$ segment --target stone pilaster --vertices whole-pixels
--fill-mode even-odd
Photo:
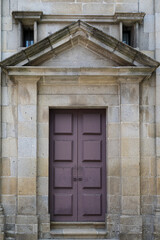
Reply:
[[[159,98],[160,92],[160,68],[158,68],[156,72],[156,161],[157,168],[156,166],[157,173],[156,171],[156,182],[157,196],[157,200],[155,212],[154,230],[154,234],[155,240],[156,240],[160,239],[160,96]],[[159,25],[160,15],[159,0],[155,0],[155,56],[156,60],[160,61],[160,47],[159,43],[160,29]]]
[[[15,79],[18,80],[18,183],[17,187],[18,201],[18,212],[16,222],[16,239],[18,240],[22,239],[29,240],[34,240],[38,239],[38,230],[37,207],[37,81],[40,79],[35,77],[26,79],[21,78]]]
[[[120,112],[121,124],[121,205],[120,232],[120,240],[128,239],[133,240],[138,240],[142,239],[142,218],[140,214],[140,151],[139,118],[139,82],[131,83],[133,82],[126,83],[122,81],[120,84],[121,92],[120,96],[121,98],[121,108]]]
[[[1,174],[2,162],[1,164],[2,159],[1,144],[2,144],[1,141],[2,133],[1,135],[2,130],[1,127],[2,129],[1,124],[2,124],[0,120],[0,239],[1,240],[5,239],[4,238],[4,216],[3,209],[1,205]],[[1,16],[2,18],[1,14],[2,16],[1,11],[2,7],[1,0],[0,1],[0,61],[1,59],[1,49],[2,51],[1,46]],[[1,68],[0,70],[0,118],[1,120]]]

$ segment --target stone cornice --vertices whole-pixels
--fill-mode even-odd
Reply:
[[[38,81],[41,77],[45,80],[49,79],[52,80],[56,79],[58,80],[63,79],[70,80],[75,79],[79,79],[80,81],[85,78],[86,79],[91,80],[91,83],[95,82],[95,83],[99,81],[99,77],[105,82],[117,81],[124,82],[140,82],[146,78],[151,76],[154,70],[154,68],[142,67],[119,67],[97,68],[63,68],[41,67],[7,67],[6,71],[8,75],[11,79],[23,81]]]
[[[129,23],[133,23],[137,22],[141,24],[143,21],[145,15],[146,14],[142,12],[140,13],[133,13],[127,12],[129,13],[118,12],[113,15],[44,15],[43,12],[25,11],[17,11],[12,13],[14,18],[17,20],[22,21],[32,19],[36,20],[42,23],[46,23],[53,22],[57,23],[58,22],[64,22],[71,23],[74,21],[81,20],[90,23],[116,23],[120,22],[120,21]]]

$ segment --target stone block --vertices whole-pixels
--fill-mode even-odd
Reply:
[[[18,195],[36,195],[36,178],[31,178],[27,177],[29,178],[18,178]]]
[[[34,105],[19,105],[18,108],[18,121],[21,122],[35,122],[36,120],[36,106]]]
[[[37,145],[36,140],[37,142],[36,138],[26,137],[21,137],[19,138],[18,139],[18,154],[19,158],[36,158],[37,152]]]
[[[20,225],[21,224],[26,225],[33,224],[31,225],[36,225],[38,222],[37,216],[35,215],[36,216],[32,215],[34,216],[30,215],[17,215],[16,220],[16,224]]]
[[[10,159],[8,158],[2,158],[2,174],[1,172],[2,176],[10,176],[11,175],[10,164]]]
[[[135,158],[123,157],[122,160],[122,175],[125,177],[138,177],[139,175],[139,161],[138,163],[137,158]]]
[[[17,155],[17,140],[14,138],[5,138],[7,139],[2,139],[2,156],[3,158],[10,157],[16,157]]]
[[[121,140],[121,156],[128,157],[137,157],[138,159],[139,155],[139,138],[125,138]],[[134,145],[134,149],[133,147]]]
[[[119,197],[121,188],[120,185],[120,178],[118,177],[108,177],[108,185],[107,190],[108,188],[108,194],[116,196],[117,194]]]
[[[154,123],[155,121],[155,106],[140,106],[140,117],[141,121],[145,122],[146,123]]]
[[[48,214],[48,196],[38,196],[38,210],[39,214]]]
[[[11,175],[12,177],[16,177],[17,175],[17,157],[13,158],[15,157],[11,157],[10,159],[11,169]]]
[[[107,133],[108,138],[119,138],[120,136],[120,125],[118,124],[108,124],[108,135]]]
[[[37,133],[37,128],[36,123],[29,123],[28,125],[28,122],[23,122],[18,123],[18,136],[21,137],[30,137],[35,138]]]
[[[30,82],[32,83],[24,82],[26,83],[19,83],[18,88],[18,103],[21,105],[32,105],[36,104],[37,100],[37,83],[33,82],[34,83]]]
[[[36,177],[36,159],[34,158],[19,158],[18,161],[18,177],[23,178],[21,177],[32,178]]]
[[[121,126],[121,137],[124,138],[139,138],[139,123],[122,123]]]
[[[12,17],[10,16],[6,16],[2,17],[2,30],[5,31],[11,31],[12,29]]]
[[[155,140],[152,138],[145,138],[147,139],[142,139],[141,142],[141,155],[143,156],[147,156],[145,157],[153,156],[151,157],[155,156]]]
[[[2,106],[2,114],[3,112],[2,117],[2,122],[15,123],[17,119],[17,110],[16,106]]]
[[[155,11],[156,13],[160,13],[160,8],[159,1],[157,0],[155,2]]]
[[[1,193],[4,194],[10,194],[8,195],[16,194],[16,178],[8,177],[3,177],[1,181],[2,185],[2,188]]]
[[[139,10],[140,12],[144,12],[148,15],[149,14],[154,14],[154,1],[152,0],[140,0],[139,5]]]
[[[140,197],[138,196],[123,196],[122,199],[122,213],[124,214],[131,215],[135,215],[139,214],[140,208]]]
[[[108,123],[116,123],[120,122],[120,108],[117,106],[113,107],[115,106],[111,107],[108,107]]]
[[[6,138],[7,136],[7,123],[2,123],[2,138]]]
[[[38,195],[41,196],[41,195],[44,196],[48,195],[48,178],[46,177],[38,177]]]
[[[139,120],[139,107],[140,106],[136,105],[127,104],[129,105],[124,104],[126,105],[121,105],[121,118],[122,122],[138,122]]]
[[[140,195],[140,179],[137,177],[123,177],[122,182],[122,195],[125,196],[136,196]]]
[[[127,84],[123,83],[125,84],[121,84],[121,103],[124,104],[139,104],[139,85],[137,84]]]
[[[117,3],[116,6],[116,12],[138,12],[138,2],[137,1],[133,3],[122,3],[124,4],[120,3]]]
[[[114,4],[99,4],[89,3],[85,3],[87,4],[83,4],[82,7],[83,10],[82,11],[83,14],[91,14],[96,15],[94,14],[102,15],[107,14],[111,15],[114,14]]]
[[[44,159],[46,158],[38,158],[38,176],[41,177],[48,177],[48,173],[49,175],[48,170],[48,158]]]
[[[121,197],[119,196],[109,195],[108,198],[107,202],[108,202],[107,208],[107,212],[111,214],[119,214],[121,210]]]
[[[44,123],[48,124],[49,120],[49,109],[47,105],[43,106],[40,106],[38,110],[38,122],[40,123]]]
[[[120,224],[123,225],[128,225],[132,227],[133,226],[142,226],[142,217],[140,216],[132,215],[134,216],[122,215],[120,218]]]
[[[129,240],[127,239],[132,240],[142,240],[142,234],[140,233],[141,234],[131,233],[121,233],[119,234],[120,240]]]
[[[120,156],[120,143],[119,139],[109,139],[108,142],[107,150],[109,159],[110,158],[112,157],[116,157]]]
[[[6,123],[6,137],[11,138],[17,138],[18,134],[18,125],[16,121],[13,123]]]
[[[48,138],[39,138],[38,141],[38,157],[40,158],[44,158],[42,159],[47,158],[48,158],[48,153],[49,155],[48,151],[48,147],[49,141],[48,143]]]
[[[152,51],[155,49],[155,43],[154,38],[155,40],[155,35],[152,31],[152,33],[149,33],[149,50]],[[158,35],[160,35],[159,33]]]
[[[48,137],[49,133],[49,125],[45,123],[38,123],[38,138],[48,138],[49,136]]]
[[[12,31],[7,31],[7,50],[12,52],[13,51],[17,51],[17,50],[19,47],[19,37],[17,25],[18,24],[14,24],[13,22],[12,27],[13,27]],[[13,40],[14,38],[14,42]]]
[[[44,233],[46,233],[50,232],[50,224],[48,223],[42,223],[40,226],[40,230]]]
[[[5,106],[9,105],[9,100],[8,91],[8,87],[2,87],[2,106]]]
[[[118,157],[114,157],[112,158],[108,158],[107,172],[107,176],[115,176],[119,177],[121,173],[120,168],[121,170],[120,165],[120,159]]]
[[[16,236],[16,240],[23,240],[21,239],[26,240],[37,240],[37,236],[38,238],[37,233],[35,234],[27,234],[23,233],[21,234],[17,233]]]
[[[144,19],[144,32],[147,33],[153,33],[154,31],[154,15],[146,15]]]
[[[26,225],[22,224],[16,224],[16,232],[20,234],[25,234],[23,233],[27,234],[31,234],[34,233],[33,226],[34,225],[30,225],[24,224]]]
[[[40,107],[39,111],[42,111],[41,106],[42,104],[43,108],[43,111],[48,111],[48,107],[50,106],[55,107],[63,107],[61,106],[68,107],[82,107],[86,106],[87,108],[95,106],[101,107],[112,106],[116,106],[119,104],[119,100],[118,96],[112,95],[85,95],[83,94],[79,95],[75,95],[71,94],[73,95],[41,95],[41,97],[39,97],[39,103]],[[43,116],[43,118],[48,116],[46,115],[47,116]],[[87,81],[85,78],[84,81]],[[48,114],[47,112],[44,114]]]
[[[34,196],[19,196],[18,199],[18,213],[23,215],[27,214],[25,215],[30,215],[34,214],[32,215],[36,214],[36,197]]]

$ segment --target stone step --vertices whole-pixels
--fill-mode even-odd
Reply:
[[[107,231],[106,230],[90,228],[86,229],[88,228],[81,229],[83,228],[65,228],[63,229],[55,229],[50,232],[51,238],[52,236],[55,240],[56,238],[59,239],[106,239],[107,235]]]
[[[64,238],[50,238],[52,239],[48,239],[51,240],[64,240]],[[118,240],[120,239],[116,239],[114,238],[115,239],[106,238],[102,240]],[[78,240],[90,240],[87,238],[88,239],[85,238],[81,239],[83,238],[79,238]],[[71,240],[75,240],[75,238],[68,238]],[[41,240],[49,240],[47,239],[38,239]],[[92,239],[93,239],[93,238],[92,237]]]
[[[105,229],[105,222],[51,222],[51,229],[76,229],[74,228],[78,229],[76,228],[81,229],[87,229],[85,228],[90,229],[88,228],[95,229]]]

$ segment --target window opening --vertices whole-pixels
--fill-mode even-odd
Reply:
[[[23,47],[28,47],[34,44],[34,32],[33,27],[23,27]]]
[[[133,34],[133,27],[131,27],[123,26],[123,43],[124,43],[133,47],[134,43]]]

